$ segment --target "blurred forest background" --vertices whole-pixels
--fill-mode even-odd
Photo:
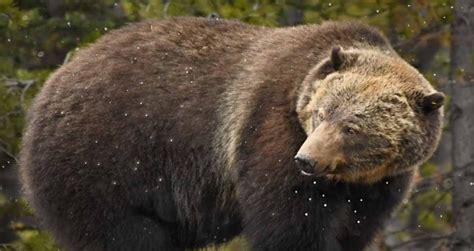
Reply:
[[[248,23],[273,27],[320,23],[326,20],[342,20],[355,19],[377,27],[387,35],[395,49],[410,63],[420,70],[431,83],[450,97],[446,110],[446,124],[441,145],[433,158],[421,168],[411,196],[405,200],[390,223],[370,249],[375,250],[474,250],[474,198],[474,168],[473,139],[474,93],[473,89],[474,39],[474,0],[294,0],[70,0],[0,0],[0,250],[58,250],[48,233],[40,229],[33,213],[22,198],[16,175],[16,159],[21,139],[25,113],[31,101],[50,73],[69,60],[76,50],[93,42],[102,35],[121,26],[144,19],[188,15],[205,17],[212,14],[228,19],[237,19]],[[245,241],[241,238],[225,246],[223,250],[245,250]]]

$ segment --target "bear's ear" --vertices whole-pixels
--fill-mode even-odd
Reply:
[[[445,96],[443,93],[439,92],[436,92],[423,96],[419,103],[424,112],[428,113],[438,109],[444,104]]]
[[[330,61],[332,65],[333,70],[337,71],[340,70],[343,64],[344,56],[342,52],[342,48],[338,46],[332,48],[330,57]]]
[[[345,52],[340,46],[336,46],[331,49],[329,58],[326,58],[318,67],[315,75],[317,79],[324,79],[328,75],[334,72],[345,68],[358,57],[354,54]]]

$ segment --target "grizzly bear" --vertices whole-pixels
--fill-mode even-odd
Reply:
[[[31,107],[22,146],[20,166],[25,193],[38,217],[61,245],[68,250],[184,250],[224,242],[240,234],[246,237],[253,250],[361,250],[370,243],[408,191],[416,168],[431,156],[439,140],[444,95],[431,87],[421,74],[398,56],[381,33],[363,24],[334,22],[285,28],[264,28],[231,21],[200,18],[172,18],[159,21],[149,20],[111,32],[89,47],[79,51],[74,59],[51,75]]]

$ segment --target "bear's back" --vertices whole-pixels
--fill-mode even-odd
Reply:
[[[157,140],[160,132],[167,131],[167,139],[173,142],[171,130],[187,134],[183,137],[196,136],[195,142],[206,142],[202,128],[208,128],[211,132],[216,99],[224,90],[230,75],[237,71],[240,53],[245,50],[260,28],[235,22],[201,19],[203,18],[179,18],[159,21],[152,20],[130,25],[111,32],[89,47],[79,51],[72,61],[63,66],[50,77],[36,98],[29,112],[23,152],[24,159],[30,151],[44,151],[44,155],[38,153],[34,156],[53,156],[59,145],[66,148],[60,151],[77,153],[90,151],[89,142],[101,141],[119,145],[128,143],[135,138]],[[183,117],[182,122],[171,118]],[[191,128],[201,128],[194,132]],[[94,158],[88,155],[83,158]],[[191,123],[196,127],[188,127]]]

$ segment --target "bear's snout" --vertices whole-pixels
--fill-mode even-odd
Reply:
[[[317,176],[321,176],[327,174],[330,170],[329,166],[322,166],[321,163],[314,159],[310,157],[303,155],[297,154],[294,158],[296,164],[300,171],[302,175],[311,176],[315,175]]]
[[[304,142],[296,154],[294,158],[295,161],[302,174],[308,176],[313,175],[322,176],[336,171],[337,164],[341,160],[343,140],[339,132],[340,131],[338,126],[327,122],[323,122],[312,132]]]
[[[295,162],[297,166],[300,170],[303,175],[305,175],[309,176],[314,175],[315,167],[317,165],[317,161],[310,158],[306,156],[302,155],[296,155],[294,158]]]

